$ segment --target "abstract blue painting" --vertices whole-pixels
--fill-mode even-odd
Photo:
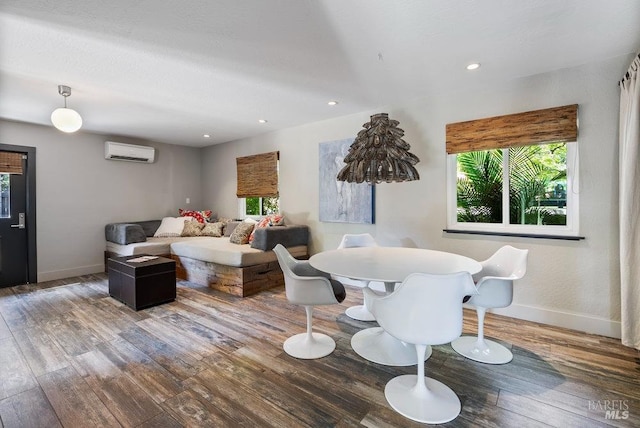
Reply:
[[[344,159],[355,138],[319,143],[319,221],[324,222],[332,222],[374,224],[374,186],[368,183],[351,183],[339,181],[335,178],[339,171],[345,166]]]

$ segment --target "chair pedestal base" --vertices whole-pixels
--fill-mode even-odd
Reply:
[[[489,364],[505,364],[510,362],[513,358],[512,352],[502,345],[490,340],[485,339],[478,343],[478,337],[472,336],[462,336],[451,343],[452,348],[459,354],[465,357],[478,362]]]
[[[417,364],[417,360],[416,351],[414,345],[403,343],[386,332],[380,327],[374,327],[359,331],[352,337],[351,346],[356,353],[365,359],[379,364],[391,366],[409,366]],[[429,345],[425,354],[424,362],[431,356],[432,350]]]
[[[388,382],[384,391],[386,399],[393,409],[402,415],[417,422],[433,424],[439,424],[448,422],[456,418],[461,410],[461,403],[454,391],[442,383],[434,379],[425,377],[426,389],[417,387],[418,375],[404,375],[394,378]]]
[[[286,353],[293,357],[301,359],[314,359],[326,356],[332,353],[336,345],[334,340],[330,337],[324,334],[318,333],[312,333],[312,337],[310,339],[307,333],[302,333],[291,337],[286,340],[283,345],[283,348]]]
[[[354,306],[350,307],[345,311],[346,315],[353,319],[361,321],[375,321],[375,317],[368,311],[364,305]]]

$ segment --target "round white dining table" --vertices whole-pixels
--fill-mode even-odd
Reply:
[[[392,292],[396,283],[400,283],[409,275],[413,273],[447,274],[464,271],[474,274],[481,271],[480,263],[470,258],[457,254],[439,251],[415,248],[393,247],[357,247],[325,251],[312,256],[308,261],[314,268],[331,274],[359,280],[384,282],[387,292]],[[384,365],[399,366],[408,366],[417,364],[414,347],[398,340],[387,333],[379,326],[362,330],[352,337],[351,344],[355,352],[365,359]],[[425,361],[430,356],[431,352],[429,349],[425,356]]]

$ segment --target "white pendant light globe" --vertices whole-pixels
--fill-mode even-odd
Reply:
[[[71,88],[63,85],[58,85],[58,93],[64,97],[64,107],[55,109],[51,115],[51,121],[55,128],[66,133],[73,133],[80,129],[82,125],[82,119],[78,112],[66,106],[67,97],[71,95]]]
[[[51,121],[54,126],[59,130],[67,133],[71,133],[75,132],[81,128],[82,124],[82,119],[80,115],[75,110],[67,108],[58,108],[52,112],[51,117]]]

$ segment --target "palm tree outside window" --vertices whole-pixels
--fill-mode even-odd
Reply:
[[[457,180],[456,187],[457,222],[486,223],[503,223],[503,195],[508,189],[509,224],[534,225],[567,225],[567,143],[554,144],[540,145],[462,153],[457,155]],[[508,165],[508,183],[504,182],[504,165]]]

